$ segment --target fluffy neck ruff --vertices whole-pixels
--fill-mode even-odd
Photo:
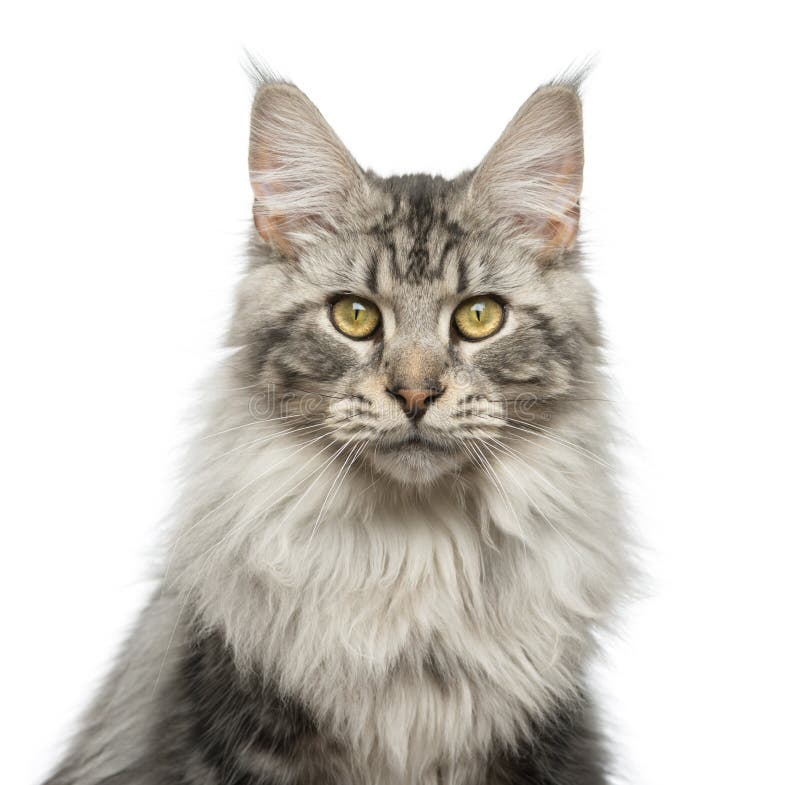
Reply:
[[[242,668],[256,668],[310,708],[322,725],[349,745],[361,767],[394,772],[381,780],[424,779],[426,771],[485,755],[492,744],[513,742],[527,722],[579,691],[596,627],[605,623],[622,588],[625,570],[624,543],[613,486],[599,451],[599,412],[577,409],[562,427],[560,439],[533,439],[516,444],[514,454],[492,454],[492,472],[470,471],[414,494],[390,484],[356,462],[346,475],[323,439],[301,447],[281,436],[282,422],[254,421],[243,404],[237,417],[229,395],[212,413],[207,434],[198,441],[168,561],[166,582],[175,582],[203,624],[221,630]],[[582,442],[578,451],[564,442]]]

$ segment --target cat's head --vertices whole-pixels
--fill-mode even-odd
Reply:
[[[575,85],[561,82],[542,87],[525,102],[478,168],[451,181],[426,175],[383,178],[362,170],[309,99],[293,85],[270,81],[259,86],[252,112],[250,163],[255,228],[250,267],[242,286],[232,334],[249,384],[278,404],[269,410],[306,435],[316,426],[326,427],[344,462],[357,460],[402,483],[425,485],[484,460],[487,451],[514,448],[501,438],[510,432],[522,439],[544,433],[565,403],[578,397],[591,380],[598,338],[591,293],[581,271],[576,246],[583,164],[581,108]]]

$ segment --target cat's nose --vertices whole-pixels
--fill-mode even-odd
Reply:
[[[395,387],[391,389],[387,388],[387,392],[398,401],[406,414],[411,419],[416,421],[422,418],[427,410],[433,402],[443,394],[444,389],[437,387],[422,389],[415,389],[400,387]]]

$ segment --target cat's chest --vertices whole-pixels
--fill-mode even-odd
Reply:
[[[445,673],[432,665],[421,674],[396,672],[386,683],[358,697],[352,708],[359,706],[353,718],[344,718],[345,726],[354,719],[356,724],[349,727],[356,771],[362,772],[364,783],[443,785],[479,782],[487,760],[491,755],[499,737],[516,734],[526,720],[525,711],[495,685],[474,681],[466,674]]]
[[[367,785],[470,783],[495,746],[513,743],[530,718],[547,714],[554,701],[572,690],[586,641],[584,619],[567,609],[555,590],[563,583],[550,579],[563,554],[549,552],[545,541],[535,552],[506,537],[488,548],[470,522],[407,520],[319,530],[313,539],[303,538],[303,549],[251,547],[245,563],[223,563],[214,592],[202,595],[204,622],[223,631],[237,657],[270,679],[276,691],[304,708],[316,728],[311,738],[342,747],[336,758],[347,762],[350,780]]]
[[[338,717],[321,718],[302,699],[285,694],[277,685],[255,672],[245,673],[238,667],[219,634],[204,634],[196,637],[181,667],[180,723],[189,725],[189,737],[198,741],[195,754],[213,781],[213,774],[235,774],[248,783],[273,783],[277,779],[295,784],[310,781],[325,785],[461,785],[480,782],[491,733],[480,692],[448,683],[448,677],[429,668],[421,679],[399,669],[381,685],[374,684],[338,702]]]
[[[325,734],[345,741],[358,782],[389,785],[466,783],[479,782],[486,761],[498,745],[513,742],[533,715],[550,703],[560,668],[547,634],[537,631],[535,620],[525,613],[519,618],[509,608],[502,620],[484,609],[486,615],[477,619],[460,598],[447,602],[441,587],[425,600],[424,591],[400,599],[371,631],[355,623],[356,617],[339,617],[339,635],[318,625],[317,652],[322,652],[328,640],[328,657],[317,659],[301,674],[284,658],[279,670],[291,680],[291,688],[312,710]],[[331,646],[329,638],[339,639],[349,631],[347,646]],[[326,618],[325,604],[317,605],[317,618]],[[293,639],[284,650],[292,653],[296,643]]]

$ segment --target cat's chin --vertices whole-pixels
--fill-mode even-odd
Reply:
[[[371,459],[377,470],[404,485],[423,486],[432,484],[444,476],[459,471],[464,461],[458,454],[447,453],[440,450],[429,449],[423,446],[414,445],[401,447],[391,450],[377,450],[372,453]]]

